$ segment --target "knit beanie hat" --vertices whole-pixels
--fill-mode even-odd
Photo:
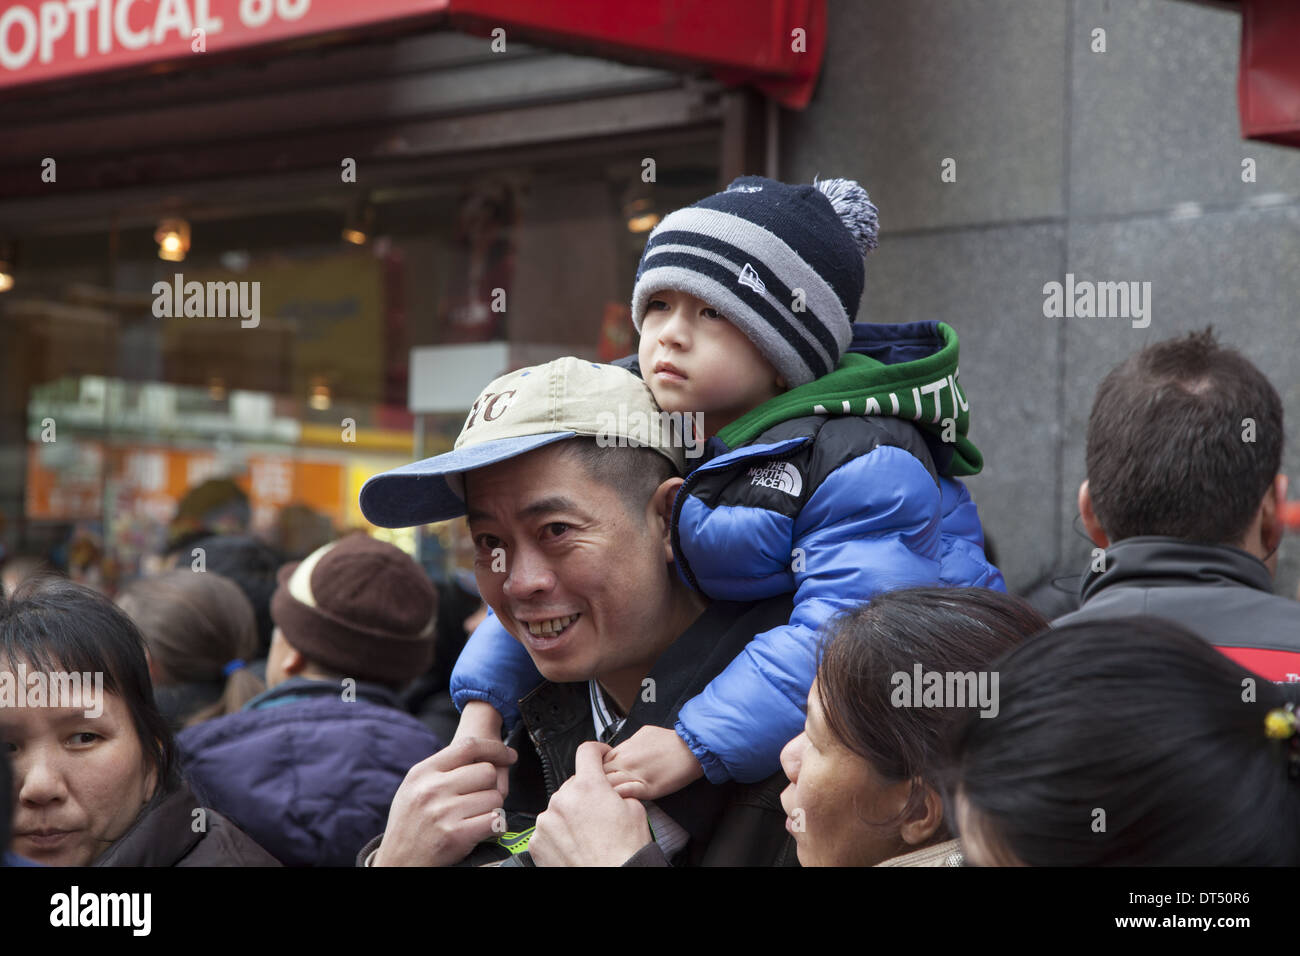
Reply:
[[[395,546],[359,532],[325,545],[301,561],[288,563],[277,574],[279,585],[271,601],[271,616],[294,648],[315,663],[342,676],[392,685],[404,684],[426,671],[432,662],[437,596],[433,585],[420,566]]]
[[[864,286],[864,255],[877,245],[877,210],[860,184],[845,178],[794,186],[754,175],[735,179],[726,190],[667,215],[651,233],[637,271],[631,311],[638,333],[651,295],[665,288],[688,293],[709,303],[744,333],[793,389],[833,371],[852,338],[852,326]]]

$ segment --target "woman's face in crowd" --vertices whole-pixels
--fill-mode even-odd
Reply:
[[[821,706],[818,686],[815,682],[809,695],[805,731],[788,743],[781,754],[782,767],[790,781],[780,798],[787,815],[787,827],[794,837],[801,866],[871,866],[913,849],[901,838],[898,818],[911,792],[907,782],[890,782],[881,777],[868,760],[845,747],[827,728]]]
[[[86,718],[85,708],[19,707],[0,708],[0,738],[13,764],[15,777],[15,811],[12,851],[33,861],[50,866],[89,865],[126,832],[155,791],[156,772],[146,759],[126,704],[117,694],[102,692],[102,715]]]

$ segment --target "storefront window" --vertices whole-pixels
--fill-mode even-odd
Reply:
[[[500,371],[570,353],[608,361],[636,350],[627,306],[641,249],[656,218],[717,188],[716,151],[692,146],[657,152],[650,182],[639,154],[564,163],[518,162],[458,178],[407,178],[336,194],[268,195],[260,202],[169,209],[166,215],[145,217],[124,208],[112,224],[64,224],[43,234],[16,237],[22,254],[12,290],[0,295],[0,333],[9,355],[0,412],[11,424],[0,447],[13,466],[0,493],[0,542],[9,554],[44,558],[110,593],[172,552],[172,561],[192,561],[185,547],[201,531],[250,531],[296,557],[351,528],[363,527],[416,553],[439,578],[467,565],[465,542],[454,523],[422,531],[384,532],[367,526],[356,504],[361,483],[374,473],[451,447],[468,404],[413,414],[409,407],[411,350],[425,350],[427,375],[453,375],[455,347],[499,348]]]

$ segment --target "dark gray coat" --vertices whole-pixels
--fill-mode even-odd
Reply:
[[[279,862],[225,817],[209,808],[196,815],[199,804],[187,784],[182,783],[179,788],[152,801],[122,837],[93,863],[98,867],[201,867],[280,867]]]
[[[1082,608],[1055,620],[1054,626],[1134,615],[1149,615],[1183,625],[1241,665],[1272,681],[1300,680],[1300,603],[1272,593],[1272,578],[1262,561],[1235,547],[1197,544],[1170,537],[1145,536],[1125,539],[1112,545],[1105,553],[1104,571],[1088,570],[1081,583]]]

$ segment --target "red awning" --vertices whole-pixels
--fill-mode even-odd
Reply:
[[[621,3],[562,0],[449,0],[452,22],[465,31],[487,36],[498,25],[522,41],[606,57],[681,69],[705,67],[726,83],[751,83],[789,108],[804,108],[811,98],[824,53],[826,19],[825,0],[630,0]]]
[[[1242,39],[1238,89],[1239,107],[1243,137],[1300,147],[1300,4],[1293,0],[1242,0]]]
[[[6,6],[0,16],[0,88],[169,62],[181,67],[194,59],[345,31],[352,35],[408,21],[412,30],[430,29],[441,22],[474,34],[667,68],[708,70],[725,83],[750,83],[787,106],[801,109],[811,98],[825,47],[825,0],[632,0],[364,0],[97,0],[21,0]]]

